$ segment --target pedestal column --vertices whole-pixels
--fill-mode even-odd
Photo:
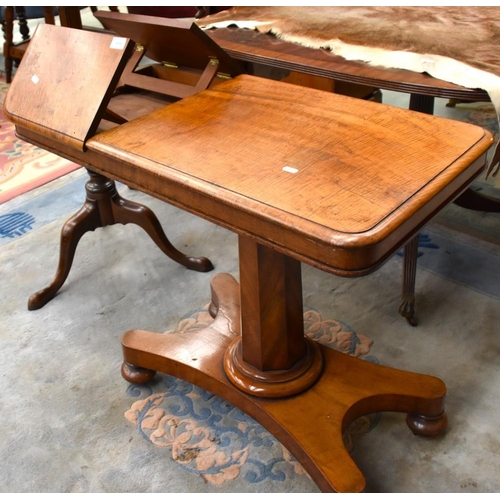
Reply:
[[[301,268],[300,262],[275,251],[245,236],[239,236],[241,326],[241,337],[237,338],[229,347],[224,358],[224,370],[230,381],[237,387],[246,393],[268,398],[284,397],[300,393],[311,386],[320,376],[322,368],[322,359],[317,344],[304,337]]]

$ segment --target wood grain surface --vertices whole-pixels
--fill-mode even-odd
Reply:
[[[130,179],[147,191],[155,191],[182,207],[239,232],[248,233],[292,253],[334,269],[359,272],[372,267],[402,245],[412,232],[445,203],[458,194],[484,167],[483,155],[492,143],[492,135],[480,127],[314,90],[244,75],[97,136],[88,142],[89,149],[99,154],[99,167],[114,174],[118,163],[122,172],[129,166]],[[191,194],[183,196],[182,185],[207,199],[202,204]],[[208,199],[220,200],[211,207]],[[298,171],[289,174],[287,166]],[[158,187],[161,179],[170,181]],[[221,199],[226,209],[221,211]]]
[[[4,104],[4,110],[7,117],[17,125],[25,126],[83,151],[86,139],[94,134],[97,128],[122,71],[133,49],[133,45],[130,40],[100,33],[91,33],[75,29],[41,23],[39,24],[7,94]]]

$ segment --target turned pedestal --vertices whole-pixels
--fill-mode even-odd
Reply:
[[[218,274],[211,280],[213,324],[197,333],[164,334],[135,330],[127,332],[122,339],[124,362],[122,374],[127,381],[134,383],[147,383],[160,371],[188,381],[220,396],[250,415],[278,438],[300,462],[322,490],[328,492],[359,492],[365,488],[365,479],[345,448],[342,437],[344,431],[357,417],[376,412],[391,411],[408,413],[407,423],[414,434],[432,437],[443,432],[448,424],[444,408],[445,384],[437,378],[401,371],[360,360],[315,343],[304,336],[302,312],[302,288],[299,262],[241,235],[239,243],[241,285],[228,274]]]

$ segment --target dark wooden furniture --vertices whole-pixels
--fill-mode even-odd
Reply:
[[[38,104],[41,118],[46,110],[34,94],[26,93],[22,78],[16,78],[4,106],[20,137],[86,166],[94,172],[125,183],[239,234],[240,285],[228,274],[218,274],[211,280],[213,324],[194,335],[169,335],[137,330],[127,331],[122,340],[124,359],[122,374],[129,382],[147,382],[159,371],[181,377],[227,399],[264,425],[295,455],[323,491],[363,491],[366,482],[343,445],[342,432],[357,417],[382,410],[408,413],[407,424],[416,435],[434,436],[443,432],[448,421],[444,410],[445,384],[438,379],[372,364],[318,345],[304,336],[302,316],[301,261],[328,272],[349,277],[363,276],[377,269],[400,247],[413,238],[421,227],[470,184],[485,167],[485,153],[492,143],[492,134],[476,126],[255,77],[242,75],[87,139],[82,149],[66,136],[72,125],[63,116],[54,133],[40,120],[26,121],[23,113]],[[70,92],[75,81],[71,72],[54,89],[53,79],[42,79],[48,88]],[[95,103],[94,93],[78,93],[82,103]],[[31,63],[20,68],[30,77],[33,73]],[[101,35],[87,33],[89,40]],[[34,101],[22,102],[30,94]],[[212,138],[220,138],[215,148]]]
[[[361,62],[348,61],[325,50],[312,49],[280,40],[269,34],[263,34],[253,30],[232,28],[206,30],[207,32],[229,55],[247,64],[249,73],[255,64],[273,67],[288,71],[333,80],[337,86],[341,83],[361,85],[379,89],[396,91],[410,94],[409,109],[429,114],[433,114],[435,97],[462,101],[489,102],[489,95],[481,89],[469,89],[422,74],[401,70],[373,67]],[[415,283],[418,242],[416,238],[405,247],[402,301],[399,312],[412,326],[417,324],[415,313]],[[500,201],[469,188],[452,201],[461,207],[473,210],[500,213]]]
[[[95,133],[98,126],[109,127],[111,123],[101,121],[104,117],[122,124],[138,113],[134,110],[129,114],[130,106],[120,96],[108,107],[120,77],[134,49],[134,45],[130,40],[109,35],[91,38],[86,31],[40,24],[36,37],[38,46],[43,48],[39,53],[27,50],[25,64],[28,70],[19,72],[16,83],[17,95],[24,91],[31,99],[20,100],[9,109],[28,124],[35,124],[40,118],[40,103],[44,103],[43,128],[53,137],[83,152],[86,139]],[[87,168],[90,178],[86,185],[86,202],[64,225],[61,234],[59,262],[54,278],[47,286],[31,295],[28,301],[28,309],[35,310],[44,306],[55,296],[68,277],[79,241],[83,235],[98,228],[118,223],[123,224],[133,223],[140,226],[166,255],[186,268],[206,273],[214,268],[212,262],[204,257],[194,257],[183,254],[172,245],[153,212],[145,206],[122,198],[119,194],[114,181]],[[68,83],[66,62],[87,59],[89,54],[95,54],[90,63],[72,72],[74,78],[65,90],[61,84],[54,92],[53,81]],[[168,100],[135,96],[133,100],[140,102],[139,111],[150,110],[168,104]],[[60,54],[59,47],[71,43],[71,48]],[[74,97],[66,99],[62,105],[61,95]]]
[[[4,57],[5,65],[6,83],[11,83],[12,79],[12,74],[14,61],[19,62],[24,55],[30,39],[30,35],[25,11],[25,7],[20,7],[9,6],[5,7],[3,23],[4,39],[3,53]],[[45,23],[55,25],[54,11],[54,7],[43,7],[43,14]],[[22,41],[14,44],[14,20],[16,16],[19,21],[19,27],[22,37]]]
[[[240,63],[230,57],[195,24],[180,20],[111,12],[97,11],[94,15],[105,28],[123,37],[129,38],[135,42],[135,50],[124,71],[118,85],[118,90],[127,87],[143,89],[179,98],[184,98],[205,89],[214,84],[242,73],[244,69]],[[145,56],[156,63],[144,65],[137,69]]]

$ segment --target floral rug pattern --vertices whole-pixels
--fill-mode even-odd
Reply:
[[[164,375],[162,380],[163,390],[157,393],[157,387],[131,385],[127,394],[138,399],[124,415],[135,426],[141,436],[152,444],[167,449],[172,459],[186,471],[199,475],[203,480],[215,485],[221,485],[242,476],[247,483],[258,483],[264,481],[284,481],[294,475],[307,473],[293,456],[263,427],[241,411],[222,399],[198,387],[174,377]],[[354,356],[377,363],[376,357],[368,356],[372,340],[356,332],[349,326],[339,321],[326,319],[317,310],[307,309],[304,313],[305,332],[307,336],[323,344]],[[194,334],[212,322],[207,306],[183,317],[176,329],[165,333],[188,332]],[[353,449],[352,436],[368,432],[378,424],[378,415],[371,415],[356,420],[343,436],[347,450]]]

